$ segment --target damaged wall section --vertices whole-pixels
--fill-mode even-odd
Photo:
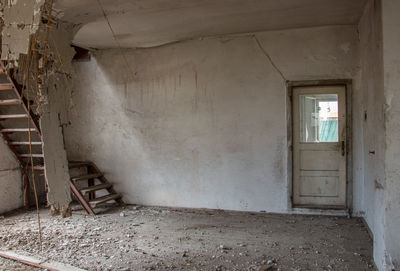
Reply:
[[[27,74],[31,84],[24,94],[29,93],[29,100],[36,101],[35,110],[41,117],[40,122],[42,134],[43,152],[45,159],[45,172],[48,188],[48,203],[52,208],[52,212],[69,215],[69,205],[71,201],[69,182],[68,162],[64,146],[63,125],[67,123],[66,114],[68,99],[68,93],[72,91],[71,82],[71,70],[70,65],[74,52],[70,45],[73,33],[73,27],[57,21],[51,14],[53,1],[43,1],[19,0],[15,1],[6,1],[3,6],[4,10],[3,15],[4,26],[3,33],[2,60],[8,61],[8,67],[18,68],[17,79],[26,78],[20,74]],[[27,58],[28,66],[24,64]],[[48,27],[47,22],[52,24]],[[26,58],[33,55],[34,57]]]
[[[41,93],[43,104],[40,109],[40,116],[41,114],[40,125],[42,130],[43,144],[43,152],[45,157],[46,177],[48,185],[48,204],[51,206],[53,214],[60,213],[64,216],[70,215],[69,205],[71,201],[71,196],[69,184],[70,177],[66,152],[64,145],[64,127],[68,125],[67,114],[67,108],[71,108],[71,101],[69,98],[72,94],[72,83],[70,79],[72,75],[71,62],[75,52],[73,48],[70,46],[73,34],[73,27],[61,23],[52,29],[50,36],[50,55],[48,56],[51,60],[46,67],[47,72],[42,80],[46,84],[41,88]]]
[[[41,9],[45,2],[45,0],[5,0],[0,4],[3,10],[4,27],[2,33],[2,60],[17,60],[20,58],[20,54],[27,54],[30,44],[30,38],[39,28],[41,16]]]
[[[195,40],[149,49],[125,50],[136,77],[134,81],[118,50],[101,50],[94,53],[91,62],[80,62],[76,64],[75,96],[76,108],[79,114],[71,119],[72,125],[66,129],[66,143],[69,157],[77,160],[86,159],[95,161],[106,173],[118,192],[122,190],[125,202],[138,204],[189,207],[199,207],[251,211],[290,212],[288,197],[290,188],[287,176],[287,94],[286,83],[281,74],[289,80],[307,80],[358,78],[358,44],[356,26],[331,26],[256,33],[257,41],[252,34]],[[275,65],[266,56],[266,51]]]

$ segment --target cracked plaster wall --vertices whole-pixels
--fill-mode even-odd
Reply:
[[[70,46],[74,30],[72,26],[58,21],[52,25],[48,43],[50,49],[46,50],[46,27],[41,21],[42,16],[47,19],[45,0],[10,0],[2,2],[2,17],[4,24],[2,35],[2,59],[12,61],[13,66],[19,66],[19,73],[23,73],[25,66],[22,61],[28,53],[30,42],[35,36],[38,42],[37,48],[43,57],[37,64],[41,70],[38,75],[40,79],[39,88],[40,95],[36,89],[29,89],[30,97],[38,95],[34,100],[39,104],[37,111],[41,117],[40,121],[46,170],[45,174],[48,186],[48,202],[54,213],[61,213],[65,216],[69,214],[69,204],[71,200],[68,164],[64,145],[63,128],[66,123],[66,112],[69,105],[69,94],[72,90],[71,77],[71,61],[75,50]],[[35,74],[34,69],[30,68],[30,72],[33,78]],[[47,61],[43,61],[46,57]]]
[[[51,206],[53,213],[60,213],[64,216],[68,216],[70,211],[69,206],[71,199],[71,195],[69,183],[70,178],[68,164],[67,156],[64,144],[64,127],[68,125],[67,114],[67,110],[72,106],[70,98],[73,87],[71,80],[72,73],[71,62],[75,52],[73,48],[70,46],[73,34],[73,30],[72,26],[65,24],[59,24],[53,28],[50,37],[50,50],[52,58],[51,66],[45,76],[45,85],[41,90],[41,94],[44,102],[40,109],[40,125],[42,130],[43,144],[43,152],[45,156],[46,176],[48,187],[48,204]]]
[[[118,50],[102,50],[94,52],[90,62],[79,62],[74,65],[76,71],[74,100],[78,116],[71,116],[71,124],[66,130],[66,141],[68,156],[73,159],[89,159],[97,163],[127,203],[170,206],[215,208],[248,211],[289,212],[289,182],[287,176],[287,93],[286,84],[280,73],[288,80],[310,80],[348,78],[356,79],[354,87],[358,87],[358,43],[356,26],[334,26],[264,32],[248,35],[228,36],[183,42],[155,48],[125,51],[136,78],[134,82]]]
[[[2,16],[4,23],[4,27],[2,33],[2,60],[18,60],[21,54],[27,54],[28,52],[30,36],[38,30],[41,16],[41,8],[45,2],[45,0],[5,0],[0,2],[0,7],[2,10]]]

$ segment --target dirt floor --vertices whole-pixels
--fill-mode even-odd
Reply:
[[[41,210],[43,241],[43,251],[39,252],[36,215],[34,211],[13,213],[0,219],[0,249],[22,250],[34,254],[38,253],[46,258],[73,265],[88,270],[280,270],[284,271],[327,270],[374,270],[371,259],[372,251],[372,243],[365,227],[360,219],[350,219],[343,217],[284,215],[206,210],[181,209],[129,206],[112,208],[104,213],[94,217],[88,216],[81,210],[75,211],[71,218],[51,217],[46,209]],[[1,270],[39,270],[25,267],[12,262],[0,259]]]

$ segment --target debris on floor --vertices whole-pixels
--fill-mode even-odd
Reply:
[[[0,221],[0,250],[22,250],[51,260],[73,265],[83,269],[92,270],[247,270],[261,271],[278,270],[284,271],[301,270],[374,270],[372,262],[372,243],[365,227],[360,219],[350,219],[341,217],[285,215],[208,210],[202,210],[132,206],[116,207],[96,216],[88,216],[83,210],[75,211],[70,218],[51,217],[46,209],[41,209],[43,238],[43,251],[40,252],[37,240],[35,212],[19,212],[8,215]],[[0,259],[0,265],[5,265],[4,259]]]

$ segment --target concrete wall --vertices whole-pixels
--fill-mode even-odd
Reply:
[[[69,159],[88,159],[96,162],[128,203],[171,206],[215,208],[258,211],[287,212],[289,203],[289,188],[287,162],[287,92],[284,77],[289,80],[354,78],[357,88],[359,64],[357,28],[350,26],[334,26],[258,33],[257,35],[229,36],[183,42],[157,48],[125,51],[133,70],[135,82],[117,50],[106,50],[95,52],[90,62],[75,63],[76,73],[74,98],[77,114],[70,113],[71,125],[65,129],[65,138]]]
[[[386,136],[386,147],[385,166],[386,180],[384,194],[385,192],[385,221],[384,225],[385,229],[386,257],[387,270],[400,270],[400,171],[400,95],[400,31],[399,33],[400,20],[399,16],[400,10],[400,1],[396,0],[382,0],[383,39],[384,87],[386,99],[386,112],[385,116]]]
[[[361,123],[362,127],[363,156],[359,162],[363,165],[363,198],[362,203],[365,213],[364,217],[373,234],[374,244],[374,260],[379,270],[399,270],[400,266],[400,182],[399,163],[400,147],[399,126],[400,114],[400,101],[398,93],[400,89],[400,54],[398,50],[400,43],[400,35],[397,28],[400,24],[398,17],[400,9],[400,1],[386,0],[370,0],[359,23],[360,43],[361,83],[360,93],[364,94],[360,103],[368,118]]]
[[[2,138],[0,137],[0,198],[0,214],[16,209],[23,206],[23,195],[22,182],[21,171],[19,163]]]
[[[382,37],[381,8],[380,1],[371,0],[366,6],[364,14],[359,22],[360,44],[361,86],[356,102],[360,104],[359,112],[355,113],[361,115],[355,125],[360,126],[359,144],[362,144],[362,153],[355,160],[357,164],[361,165],[363,173],[361,185],[357,190],[362,191],[362,205],[365,213],[364,217],[372,232],[374,241],[374,257],[377,265],[381,271],[383,267],[384,251],[384,197],[385,175],[384,169],[385,147],[385,132],[384,117],[385,103],[383,87],[382,56]]]

